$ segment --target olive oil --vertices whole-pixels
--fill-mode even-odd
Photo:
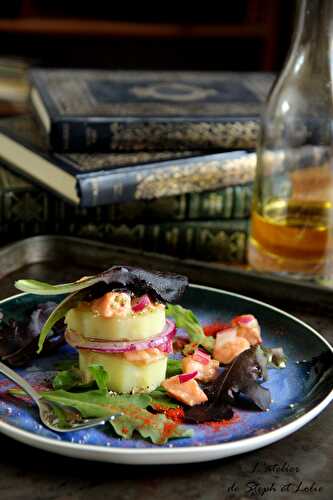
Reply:
[[[333,211],[331,202],[311,201],[275,198],[259,206],[255,203],[252,215],[249,251],[249,261],[254,268],[274,272],[281,272],[311,274],[315,275],[322,272],[326,260],[333,250],[333,241],[332,237],[333,227]]]
[[[281,72],[271,91],[262,114],[257,151],[257,166],[254,187],[254,203],[249,250],[249,262],[256,269],[291,274],[300,278],[320,276],[329,277],[332,271],[333,249],[332,239],[333,167],[333,75],[332,54],[333,32],[333,0],[301,0],[298,4],[296,28],[289,54]]]

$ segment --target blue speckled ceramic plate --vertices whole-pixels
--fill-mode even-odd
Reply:
[[[265,446],[293,433],[319,414],[333,399],[333,369],[320,375],[310,361],[318,356],[331,356],[333,351],[328,342],[309,326],[291,315],[264,303],[233,293],[201,286],[190,286],[182,302],[184,306],[192,309],[204,324],[219,320],[227,321],[237,314],[253,313],[261,323],[264,342],[266,346],[282,346],[288,356],[288,367],[282,370],[270,370],[270,378],[266,385],[271,390],[273,402],[269,412],[254,411],[249,409],[237,410],[239,419],[230,425],[216,429],[208,425],[194,425],[193,437],[170,441],[166,446],[157,446],[139,438],[130,440],[118,439],[108,428],[59,434],[49,431],[40,424],[35,407],[8,395],[7,390],[12,384],[0,375],[0,431],[13,438],[39,448],[74,457],[121,463],[144,464],[199,462],[238,454]],[[56,364],[61,360],[75,356],[75,351],[66,345],[55,355],[37,360],[32,367],[18,371],[33,384],[40,384],[52,375]],[[19,311],[49,299],[26,294],[21,294],[0,302],[0,308],[4,311]]]

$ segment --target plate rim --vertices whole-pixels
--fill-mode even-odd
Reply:
[[[264,434],[222,443],[205,445],[163,448],[159,447],[138,449],[134,448],[123,448],[76,443],[40,436],[0,420],[0,432],[10,437],[35,447],[48,450],[56,453],[77,456],[77,452],[84,452],[84,458],[102,460],[108,455],[112,458],[120,458],[128,455],[138,457],[145,455],[150,458],[156,457],[170,459],[176,456],[193,454],[200,455],[214,455],[211,459],[234,455],[266,446],[280,440],[301,428],[308,423],[323,411],[333,399],[333,387],[329,394],[313,408],[291,422]],[[291,314],[266,302],[241,294],[218,288],[195,284],[190,284],[189,287],[204,290],[216,292],[223,295],[228,295],[256,303],[283,315],[300,324],[321,340],[333,354],[333,346],[321,334],[308,324]],[[25,292],[2,299],[0,305],[17,298],[32,294]],[[178,463],[172,460],[164,463]],[[149,459],[141,463],[150,463]],[[192,455],[191,462],[195,461]],[[203,458],[204,461],[210,458]]]

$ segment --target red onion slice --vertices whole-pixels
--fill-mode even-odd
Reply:
[[[192,371],[194,372],[186,373],[178,375],[179,381],[181,384],[186,382],[194,378],[198,373],[198,371]]]
[[[132,306],[132,311],[136,313],[141,311],[147,307],[151,304],[151,302],[148,295],[146,294],[137,299]]]
[[[167,319],[166,324],[162,332],[158,336],[148,339],[136,342],[124,342],[120,341],[116,342],[94,341],[88,341],[81,337],[78,333],[71,331],[66,331],[65,337],[67,342],[74,348],[102,353],[119,353],[133,351],[144,350],[150,348],[158,348],[163,352],[169,353],[172,352],[172,340],[176,333],[175,323]]]
[[[231,322],[233,326],[242,325],[247,325],[251,323],[255,318],[253,315],[249,314],[245,314],[243,315],[237,316],[232,319]]]
[[[205,365],[209,364],[210,360],[211,359],[209,354],[200,349],[196,349],[193,355],[192,356],[193,360],[194,360],[201,363],[201,364]]]

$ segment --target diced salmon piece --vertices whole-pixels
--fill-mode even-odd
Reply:
[[[217,335],[213,354],[213,358],[224,364],[228,364],[232,362],[240,353],[250,348],[250,344],[248,340],[242,337],[238,336],[238,332],[236,328],[230,328],[227,330],[225,330],[218,334]]]
[[[207,382],[213,379],[217,374],[219,366],[219,362],[214,359],[210,359],[207,364],[203,364],[196,360],[194,360],[192,356],[187,356],[182,359],[182,369],[183,373],[190,373],[196,371],[198,372],[195,378],[203,382]]]
[[[231,326],[229,324],[220,322],[214,322],[203,327],[204,332],[206,336],[216,336],[216,334],[223,330],[227,329]]]
[[[121,292],[108,292],[101,297],[92,301],[91,306],[91,310],[96,313],[106,318],[110,318],[114,316],[123,317],[127,316],[132,312],[131,305],[131,298],[129,294]]]
[[[202,390],[194,378],[183,383],[180,383],[178,375],[176,375],[162,382],[161,384],[166,390],[168,394],[176,399],[189,406],[192,406],[206,402],[208,399],[206,395]]]
[[[166,354],[161,352],[158,348],[150,348],[143,350],[123,352],[122,355],[127,361],[132,362],[144,364],[148,364],[158,360],[165,356]]]
[[[232,319],[231,324],[232,326],[237,328],[237,335],[244,338],[248,340],[251,345],[256,345],[262,343],[261,333],[259,324],[256,318],[250,314],[245,315],[241,315],[236,317]]]

